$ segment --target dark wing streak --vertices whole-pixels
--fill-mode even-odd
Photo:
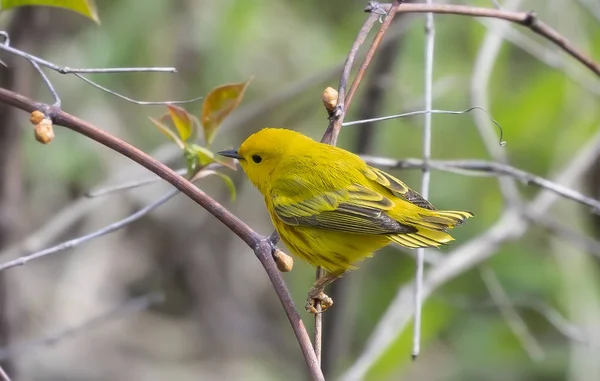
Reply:
[[[387,189],[396,196],[402,198],[411,203],[420,207],[431,210],[435,210],[436,209],[430,202],[425,199],[417,192],[411,189],[398,179],[374,167],[368,167],[362,172],[368,179],[376,182]]]
[[[392,201],[373,191],[359,185],[355,185],[348,189],[328,193],[297,202],[286,204],[279,201],[277,196],[273,196],[274,210],[278,217],[286,224],[296,226],[304,226],[336,231],[361,234],[396,234],[415,233],[417,229],[400,223],[387,215],[384,211],[392,209],[394,205]]]

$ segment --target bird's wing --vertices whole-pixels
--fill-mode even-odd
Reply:
[[[343,189],[323,193],[319,195],[299,200],[295,197],[288,197],[281,194],[277,194],[276,190],[271,194],[274,210],[279,219],[288,225],[312,227],[323,229],[350,233],[367,234],[387,234],[412,233],[418,230],[413,227],[404,225],[389,217],[385,212],[392,209],[394,205],[391,200],[363,186],[356,184]]]
[[[394,177],[374,167],[367,166],[363,171],[363,173],[369,180],[374,181],[389,190],[392,194],[420,207],[431,210],[435,210],[436,209],[430,202],[425,199],[417,192],[411,189],[401,181]]]

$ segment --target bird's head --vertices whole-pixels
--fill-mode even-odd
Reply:
[[[226,150],[217,153],[221,155],[238,159],[241,166],[244,171],[253,184],[264,194],[268,188],[271,174],[277,165],[283,160],[294,160],[294,155],[302,153],[307,142],[314,142],[309,138],[293,130],[274,128],[266,128],[257,132],[250,136],[243,142],[238,150]]]

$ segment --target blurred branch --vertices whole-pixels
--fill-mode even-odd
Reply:
[[[516,239],[524,235],[529,226],[529,222],[516,208],[506,210],[495,224],[482,234],[453,250],[441,262],[430,269],[424,278],[423,297],[428,298],[435,289],[476,266],[496,253],[498,248],[505,242]],[[358,380],[362,379],[371,366],[387,349],[399,332],[403,332],[413,313],[413,287],[405,286],[400,289],[375,328],[364,349],[357,359],[341,378],[343,380]],[[578,153],[556,178],[555,183],[570,184],[585,173],[587,169],[596,159],[600,154],[600,133],[596,135],[589,144],[578,152]],[[557,194],[544,190],[527,206],[543,215],[559,198]]]
[[[541,62],[552,68],[560,71],[573,81],[583,88],[584,88],[596,95],[600,95],[600,81],[589,72],[580,70],[577,64],[559,52],[538,42],[523,31],[513,27],[505,28],[501,25],[497,25],[493,20],[480,19],[479,22],[487,28],[496,33],[502,33],[504,39],[509,42],[518,47],[524,52],[529,54]]]
[[[125,156],[158,175],[170,183],[218,219],[247,244],[252,249],[264,268],[279,298],[293,329],[312,377],[317,380],[322,380],[323,376],[316,359],[308,334],[272,256],[272,247],[267,238],[261,236],[233,214],[187,180],[176,173],[165,165],[131,145],[111,135],[87,122],[49,105],[35,102],[24,96],[5,89],[0,88],[0,102],[30,112],[39,111],[51,118],[54,124],[66,127],[99,143]]]
[[[597,2],[593,0],[578,0],[578,2],[590,12],[596,19],[600,21],[600,4]]]
[[[526,218],[528,218],[531,223],[534,223],[539,226],[551,235],[562,239],[569,242],[580,249],[600,259],[600,241],[586,235],[581,234],[563,223],[549,216],[543,216],[533,210],[526,210],[524,214]]]
[[[527,298],[524,300],[511,300],[511,304],[518,309],[535,311],[551,324],[559,333],[567,339],[577,343],[588,345],[595,349],[597,347],[586,337],[581,328],[568,320],[555,308],[542,301],[535,299]],[[497,304],[494,300],[483,301],[479,301],[472,303],[464,300],[462,297],[458,300],[450,300],[439,296],[435,299],[441,300],[455,307],[463,309],[476,310],[484,308],[497,308]]]
[[[600,76],[600,65],[596,62],[588,55],[572,44],[569,40],[537,18],[536,12],[515,12],[489,8],[482,8],[462,5],[436,4],[431,5],[420,3],[413,4],[403,4],[398,11],[402,13],[425,13],[430,12],[440,14],[450,14],[477,17],[494,18],[512,22],[528,28],[534,32],[547,39],[559,47],[571,56],[581,63],[598,76]],[[379,4],[384,9],[391,9],[392,5],[388,4]]]
[[[0,365],[0,378],[4,381],[11,381],[10,377],[8,375],[2,367]]]
[[[434,57],[435,35],[434,19],[432,13],[427,13],[425,25],[425,79],[424,83],[425,95],[425,113],[423,132],[422,154],[424,164],[422,168],[421,195],[427,200],[429,197],[429,189],[431,172],[428,164],[431,157],[431,120],[432,114],[428,111],[432,110],[433,94],[432,88],[433,82],[433,69]],[[412,357],[414,361],[420,353],[421,320],[422,304],[422,295],[425,248],[418,248],[416,254],[417,258],[416,263],[415,285],[414,292],[414,305],[415,311],[413,322]],[[433,0],[427,0],[428,6],[433,4]]]
[[[157,176],[153,176],[134,180],[115,185],[103,187],[104,188],[93,189],[86,192],[85,196],[89,198],[94,198],[103,196],[122,191],[134,189],[140,187],[161,181],[163,180]],[[175,170],[176,173],[182,176],[187,173],[187,168],[182,168],[184,169]],[[209,168],[212,164],[206,167]]]
[[[600,213],[600,201],[593,199],[567,187],[557,182],[549,180],[505,164],[480,160],[431,160],[426,164],[432,169],[452,172],[453,169],[459,169],[487,173],[493,176],[509,176],[522,182],[528,185],[535,185],[568,199],[575,201],[591,208],[594,213]],[[418,169],[422,168],[426,165],[422,159],[409,158],[400,160],[368,156],[361,156],[367,163],[385,168],[408,169]]]
[[[489,85],[494,66],[496,64],[499,53],[504,40],[503,35],[503,31],[511,26],[507,23],[502,23],[496,32],[488,30],[481,44],[476,57],[470,83],[470,92],[471,104],[478,104],[485,109],[490,109],[489,92]],[[509,163],[505,150],[496,144],[496,136],[488,120],[478,113],[474,113],[473,117],[477,129],[486,149],[494,161],[505,164]],[[513,179],[504,177],[498,177],[501,192],[506,203],[510,207],[517,207],[521,202],[519,192]],[[519,7],[522,1],[520,0],[509,0],[505,6],[510,9]],[[498,23],[498,20],[492,20]]]
[[[497,306],[508,325],[515,335],[529,356],[531,360],[538,363],[542,361],[545,356],[543,350],[535,338],[531,333],[503,288],[495,272],[488,266],[480,266],[479,270],[481,277],[487,288],[494,302]]]
[[[12,260],[0,265],[0,272],[13,267],[25,265],[29,261],[37,259],[62,251],[72,248],[120,229],[134,222],[165,203],[178,194],[180,192],[176,189],[170,191],[166,194],[154,202],[125,218],[119,221],[109,225],[89,234],[70,240],[32,254]]]
[[[160,292],[156,292],[128,300],[111,310],[75,326],[58,331],[43,338],[12,345],[4,348],[0,348],[0,360],[16,357],[29,352],[38,347],[55,345],[62,340],[78,335],[84,334],[97,327],[105,324],[116,319],[132,313],[143,311],[156,304],[162,303],[165,298],[164,294]]]

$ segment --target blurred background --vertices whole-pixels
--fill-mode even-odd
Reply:
[[[304,380],[308,378],[301,352],[275,293],[255,255],[234,234],[185,196],[179,196],[126,228],[88,243],[0,273],[0,354],[2,366],[17,380]],[[215,150],[238,146],[248,135],[266,126],[288,127],[319,140],[328,123],[320,98],[325,86],[337,87],[343,62],[366,16],[363,0],[232,0],[98,1],[99,26],[77,14],[53,8],[23,8],[0,13],[0,29],[10,32],[11,45],[63,66],[82,67],[176,66],[178,74],[153,73],[90,75],[93,79],[113,90],[139,100],[181,100],[206,95],[213,87],[254,77],[239,108],[224,123],[213,145]],[[366,373],[367,380],[600,380],[600,285],[599,250],[600,221],[588,208],[566,199],[533,211],[502,241],[481,244],[490,257],[440,285],[424,305],[422,354],[416,362],[410,362],[411,325],[399,327],[391,345]],[[458,16],[435,16],[434,109],[461,110],[473,105],[483,106],[503,127],[507,146],[498,146],[497,130],[480,111],[459,115],[433,115],[433,158],[496,160],[505,155],[511,165],[550,179],[565,170],[575,178],[567,185],[596,198],[600,196],[599,79],[547,41],[521,27]],[[27,113],[0,106],[0,263],[93,231],[136,212],[171,189],[165,182],[89,200],[86,191],[151,176],[146,170],[102,146],[66,129],[56,128],[56,139],[45,147],[34,141]],[[330,293],[337,302],[325,315],[324,370],[328,379],[338,379],[355,362],[396,293],[413,282],[414,254],[389,246],[338,282]],[[424,108],[424,15],[402,15],[396,18],[361,87],[347,120],[395,114]],[[179,151],[147,119],[162,116],[166,106],[136,106],[92,87],[74,77],[46,71],[63,100],[62,108],[137,146],[175,169],[185,167]],[[440,209],[471,210],[477,217],[455,231],[456,243],[428,255],[439,260],[496,225],[508,205],[497,178],[433,171],[429,199]],[[338,146],[358,153],[398,159],[421,156],[422,115],[342,129]],[[498,2],[512,9],[531,10],[593,57],[600,58],[600,3],[593,1],[508,0]],[[263,235],[273,231],[261,197],[241,173],[226,169],[236,184],[239,198],[232,203],[227,187],[216,176],[200,181],[199,186]],[[0,66],[0,85],[45,102],[53,102],[44,84],[28,62],[0,53],[8,68]],[[314,280],[314,269],[298,260],[292,272],[283,275],[310,331],[313,318],[302,310],[307,291]],[[420,187],[420,170],[389,170],[416,189]],[[527,203],[541,190],[519,182],[516,188]],[[507,307],[522,318],[529,333],[517,335]],[[491,283],[502,286],[503,304],[490,294]],[[492,0],[454,2],[492,8]],[[183,106],[199,117],[201,102]],[[62,331],[84,326],[66,336]]]

